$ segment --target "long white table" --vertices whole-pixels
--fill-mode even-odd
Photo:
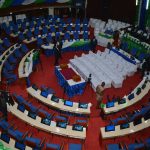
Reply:
[[[40,93],[41,93],[41,90],[38,89],[37,91],[31,87],[29,87],[28,89],[27,87],[27,92],[33,97],[34,97],[40,101],[41,102],[47,105],[52,107],[63,111],[70,112],[78,114],[90,115],[90,111],[91,103],[88,104],[88,108],[87,109],[83,109],[78,107],[79,103],[75,102],[73,102],[73,106],[71,107],[64,105],[63,99],[59,99],[59,102],[58,103],[51,101],[52,94],[49,94],[47,98],[43,97]]]
[[[51,121],[51,122],[50,126],[46,125],[42,123],[41,124],[41,120],[42,118],[38,116],[36,116],[36,119],[31,119],[33,118],[28,117],[28,112],[26,109],[24,113],[17,109],[18,105],[15,101],[15,103],[14,106],[9,106],[8,104],[7,108],[8,106],[8,111],[9,111],[14,115],[25,122],[31,125],[44,131],[56,134],[69,137],[80,139],[85,139],[86,137],[86,128],[83,128],[83,131],[78,131],[72,130],[72,126],[71,125],[67,125],[66,129],[62,128],[56,126],[56,122],[55,121]]]
[[[18,70],[18,74],[19,78],[22,78],[30,76],[29,75],[32,71],[33,62],[31,61],[28,68],[26,66],[25,62],[26,60],[29,56],[30,55],[33,53],[34,49],[32,50],[25,55],[22,59],[19,64]]]
[[[108,107],[104,106],[103,110],[105,114],[109,114],[112,113],[117,112],[130,106],[138,102],[147,94],[148,94],[148,93],[150,89],[150,82],[147,83],[145,89],[142,89],[141,93],[139,95],[135,95],[137,94],[135,93],[139,87],[141,87],[145,80],[145,77],[139,84],[131,93],[134,93],[135,97],[131,100],[130,101],[126,95],[122,98],[125,98],[126,99],[126,103],[122,104],[119,105],[116,101],[114,104],[114,107],[106,108]]]
[[[120,125],[115,126],[115,131],[111,131],[107,132],[105,131],[105,127],[100,128],[101,135],[103,139],[113,138],[127,135],[137,132],[138,132],[146,128],[150,127],[150,119],[149,119],[145,121],[144,120],[142,117],[142,123],[135,126],[134,126],[133,122],[130,123],[130,127],[125,129],[120,129]]]

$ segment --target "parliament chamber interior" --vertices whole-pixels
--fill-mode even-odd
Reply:
[[[150,0],[0,0],[0,150],[104,150],[150,150],[150,46]]]

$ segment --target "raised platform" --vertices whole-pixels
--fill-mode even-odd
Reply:
[[[73,77],[77,75],[78,76],[80,76],[78,72],[69,64],[68,63],[68,68],[64,69],[63,68],[62,70],[60,66],[56,66],[55,69],[55,73],[58,79],[59,84],[64,88],[66,94],[70,97],[72,97],[78,94],[82,94],[84,90],[84,88],[86,84],[85,80],[81,77],[81,80],[79,81],[75,81],[74,82]]]

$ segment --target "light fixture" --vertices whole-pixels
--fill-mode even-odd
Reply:
[[[149,7],[149,0],[147,0],[146,9],[147,11]]]
[[[10,12],[10,16],[12,13],[13,12]]]
[[[138,4],[138,0],[136,0],[136,7]]]

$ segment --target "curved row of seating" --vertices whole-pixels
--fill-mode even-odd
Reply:
[[[16,101],[13,106],[9,106],[8,104],[8,111],[9,111],[14,115],[25,122],[37,128],[47,132],[51,133],[68,137],[76,138],[81,139],[85,139],[86,137],[86,127],[82,125],[85,124],[84,122],[80,124],[79,121],[77,124],[77,122],[72,125],[67,125],[69,124],[69,120],[65,117],[57,116],[52,116],[55,114],[50,114],[43,110],[38,107],[34,106],[33,105],[31,102],[28,102],[21,96],[14,95]]]
[[[6,50],[11,46],[11,43],[8,38],[5,37],[5,38],[0,39],[0,55],[2,55],[5,51]]]
[[[16,67],[17,62],[18,64],[19,59],[21,59],[24,54],[28,51],[27,47],[24,45],[16,44],[14,45],[4,52],[2,56],[1,57],[1,71],[0,69],[1,75],[1,81],[2,79],[2,74],[4,78],[7,79],[7,83],[11,83],[15,81],[17,78],[17,74],[16,76],[13,72]]]
[[[4,120],[1,120],[0,123],[0,141],[4,143],[4,145],[14,150],[19,150],[17,149],[25,150],[40,149],[53,150],[51,149],[59,150],[64,148],[64,144],[62,141],[62,144],[54,144],[56,143],[45,142],[46,139],[44,138],[41,139],[36,137],[37,136],[32,136],[28,131],[24,133],[14,128],[17,128],[15,127],[14,127],[10,124]],[[71,143],[68,145],[69,150],[76,149],[76,150],[80,150],[82,149],[82,145],[81,144],[77,144]],[[3,146],[1,145],[0,145],[1,147]],[[8,150],[7,148],[6,150]]]
[[[103,127],[100,129],[101,133],[103,139],[109,138],[113,138],[128,135],[137,132],[138,132],[146,128],[150,127],[150,104],[149,104],[146,106],[141,108],[141,110],[135,111],[133,112],[135,113],[126,114],[126,116],[124,117],[120,117],[116,119],[110,121],[112,122],[107,126]]]
[[[134,150],[132,149],[137,150],[137,149],[141,150],[145,150],[146,148],[146,150],[150,149],[150,138],[147,138],[147,139],[140,141],[135,141],[135,143],[127,144],[123,143],[119,143],[109,144],[105,147],[107,147],[107,150],[126,150],[124,149],[130,150]]]
[[[10,31],[9,34],[13,37],[14,37],[22,33],[25,35],[26,34],[27,36],[30,32],[31,35],[31,33],[35,36],[36,36],[40,33],[45,34],[48,32],[50,33],[61,32],[59,33],[63,34],[68,31],[68,32],[72,32],[74,31],[79,32],[84,31],[82,32],[88,31],[88,25],[83,25],[83,27],[82,27],[79,25],[72,25],[62,26],[58,24],[57,25],[53,25],[45,26],[45,25],[38,27],[33,27],[28,29],[28,26],[26,30],[25,28],[25,31],[17,31],[19,32]],[[7,30],[6,32],[8,32]]]
[[[124,33],[121,38],[121,43],[120,47],[125,51],[129,51],[127,52],[129,53],[134,57],[138,58],[141,62],[142,61],[149,56],[150,45],[144,42],[142,42],[138,39],[133,37],[130,35],[127,34],[129,33]]]
[[[149,44],[150,44],[150,37],[148,32],[149,31],[145,29],[145,30],[140,29],[137,25],[136,27],[134,26],[130,26],[130,27],[123,29],[126,30],[124,31],[128,33],[133,37],[134,37],[136,41],[144,42],[142,43],[146,45]]]
[[[17,47],[15,46],[18,44],[16,44],[12,46],[6,50],[5,51],[0,57],[0,81],[2,81],[2,72],[3,66],[6,60],[8,59],[9,55],[11,55],[13,52]]]
[[[68,25],[80,25],[81,27],[85,25],[88,25],[88,21],[85,17],[81,23],[80,19],[73,20],[72,18],[67,18],[66,20],[62,18],[55,17],[49,16],[44,17],[40,16],[39,18],[33,18],[30,20],[29,21],[26,17],[24,20],[20,20],[20,19],[16,21],[16,22],[15,24],[12,20],[8,25],[5,23],[4,23],[0,26],[7,32],[5,33],[9,34],[14,31],[15,33],[19,31],[20,30],[26,30],[28,28],[32,29],[32,28],[45,26],[55,25],[59,25],[63,27],[67,26]]]
[[[70,112],[75,114],[86,115],[90,115],[90,110],[91,104],[89,103],[90,104],[84,103],[78,103],[67,100],[62,99],[57,97],[51,93],[45,92],[47,91],[42,91],[38,88],[34,86],[31,86],[27,88],[27,90],[28,94],[29,94],[33,97],[34,97],[41,102],[53,108],[55,108],[63,111]]]
[[[150,83],[148,79],[146,78],[148,77],[144,77],[142,81],[139,84],[129,95],[125,96],[121,99],[119,101],[115,100],[110,101],[112,102],[107,102],[103,109],[103,110],[105,114],[109,114],[120,111],[121,110],[127,108],[132,105],[138,102],[147,94],[148,94],[148,93],[150,89]]]

